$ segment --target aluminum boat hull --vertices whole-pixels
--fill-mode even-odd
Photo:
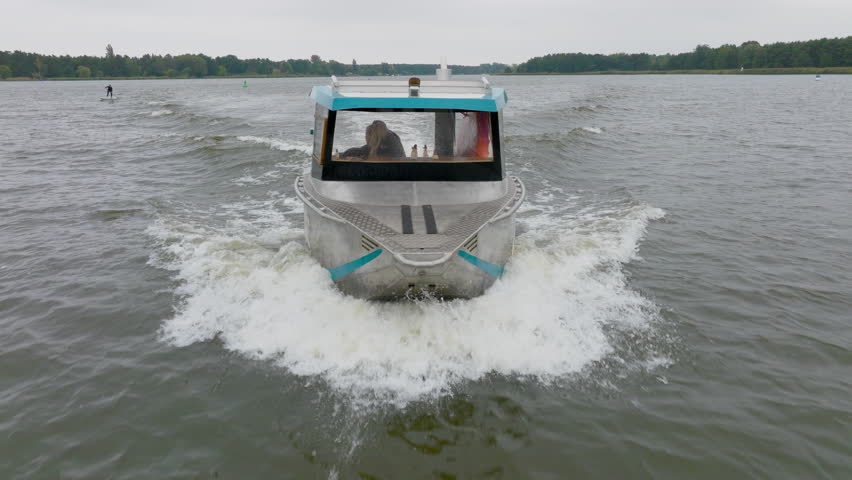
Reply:
[[[386,299],[424,295],[447,298],[458,297],[468,298],[481,295],[502,275],[503,269],[512,254],[515,235],[514,215],[525,195],[523,184],[517,177],[509,177],[499,182],[468,182],[464,186],[448,182],[323,182],[307,175],[296,179],[296,191],[304,203],[306,240],[311,253],[323,267],[329,270],[332,279],[341,291],[359,298]]]

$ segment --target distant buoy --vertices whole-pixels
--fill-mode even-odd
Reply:
[[[247,80],[244,80],[244,82],[242,86],[243,88],[247,88],[248,87],[247,82]]]

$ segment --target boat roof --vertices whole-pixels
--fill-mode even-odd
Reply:
[[[376,109],[426,109],[479,111],[496,112],[501,110],[507,102],[507,96],[503,88],[492,88],[485,77],[475,81],[465,80],[424,80],[420,81],[419,96],[410,96],[408,79],[401,80],[339,79],[333,76],[331,85],[313,87],[310,96],[317,103],[331,110]]]

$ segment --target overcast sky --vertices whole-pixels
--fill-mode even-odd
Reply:
[[[533,56],[562,52],[609,53],[621,52],[678,53],[691,50],[698,44],[717,45],[755,40],[765,43],[852,35],[852,0],[585,0],[425,0],[321,0],[148,0],[131,2],[118,0],[2,0],[3,21],[0,30],[0,50],[20,50],[51,54],[103,55],[105,44],[112,43],[116,53],[136,56],[146,53],[204,53],[211,56],[233,54],[242,57],[266,57],[277,60],[315,55],[344,62],[437,63],[444,54],[452,64],[519,63]]]

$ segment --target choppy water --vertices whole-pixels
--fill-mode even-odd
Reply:
[[[452,302],[372,303],[342,296],[304,249],[302,210],[291,183],[309,156],[312,107],[306,93],[319,79],[250,80],[247,90],[236,80],[114,81],[118,102],[98,102],[103,85],[96,82],[0,82],[0,478],[319,478],[323,479],[470,478],[852,478],[852,183],[852,77],[653,76],[605,77],[496,77],[491,81],[507,88],[508,170],[523,177],[530,195],[519,216],[519,240],[505,277],[479,299]]]

